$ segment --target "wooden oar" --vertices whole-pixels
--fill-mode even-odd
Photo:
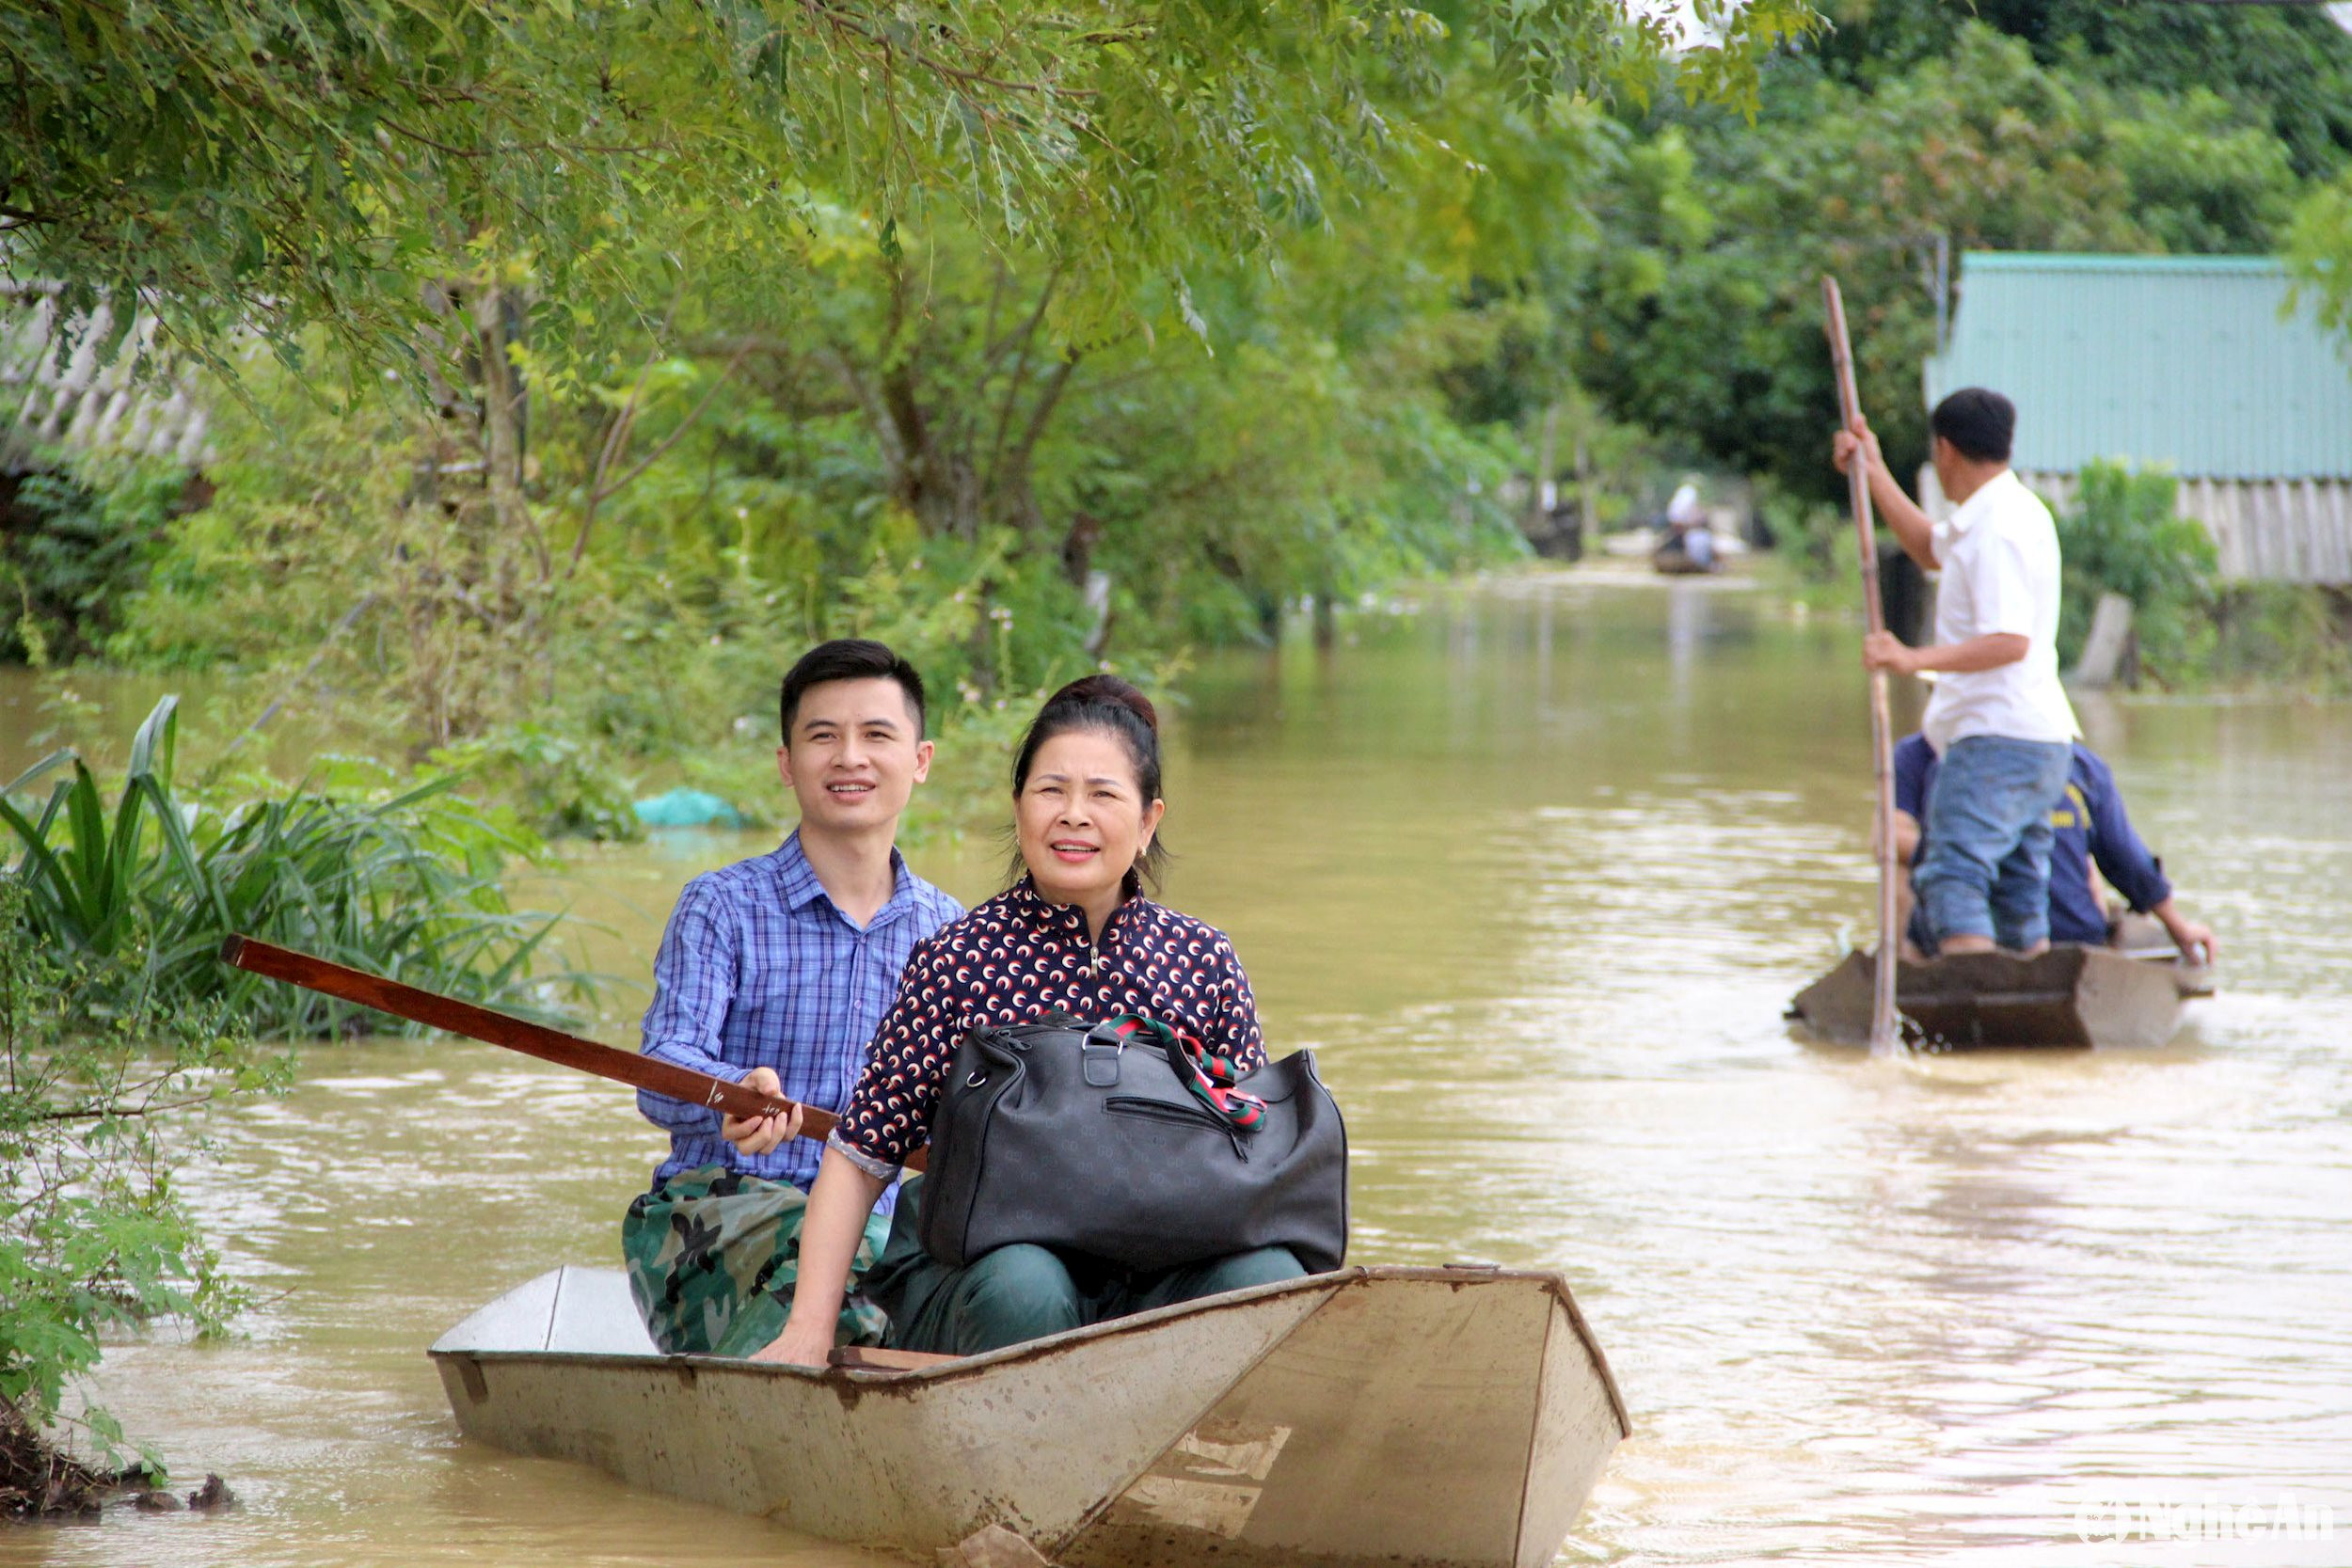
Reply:
[[[707,1105],[739,1117],[787,1114],[793,1103],[713,1076],[596,1042],[294,950],[234,934],[224,941],[220,958],[227,964],[414,1022],[691,1103]],[[837,1122],[834,1114],[806,1105],[800,1136],[822,1141]],[[925,1151],[917,1150],[905,1163],[910,1172],[923,1169]]]
[[[1869,1045],[1874,1055],[1899,1050],[1896,1001],[1899,945],[1892,768],[1892,741],[1886,673],[1875,670],[1869,673],[1874,769],[1877,790],[1875,821],[1878,855],[1880,938],[1876,953]],[[1855,526],[1869,631],[1885,630],[1876,558],[1875,534],[1866,457],[1858,451],[1848,470],[1850,503]],[[1841,294],[1835,277],[1824,274],[1825,326],[1837,384],[1842,428],[1851,429],[1861,411]]]

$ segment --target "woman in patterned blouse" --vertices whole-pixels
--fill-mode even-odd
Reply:
[[[795,1301],[783,1335],[754,1358],[824,1366],[864,1216],[907,1157],[926,1143],[943,1076],[962,1037],[975,1025],[1028,1023],[1055,1010],[1094,1020],[1129,1012],[1171,1022],[1246,1072],[1265,1061],[1252,992],[1228,939],[1218,930],[1142,896],[1165,853],[1154,836],[1164,812],[1156,715],[1148,700],[1121,680],[1099,674],[1066,686],[1047,703],[1026,733],[1012,772],[1020,880],[914,949],[859,1083],[828,1145],[803,1225]],[[927,1257],[913,1241],[919,1183],[903,1196],[889,1251],[865,1284],[892,1311],[893,1346],[969,1354],[1131,1312],[1303,1274],[1288,1249],[1272,1246],[1169,1271],[1136,1271],[1022,1243],[995,1249],[959,1270]]]

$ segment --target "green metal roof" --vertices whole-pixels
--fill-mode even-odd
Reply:
[[[1963,256],[1957,306],[1947,348],[1925,367],[1930,404],[1962,386],[1985,386],[2010,396],[2020,410],[2013,466],[2024,471],[2072,472],[2099,457],[2169,466],[2184,476],[2245,479],[2352,476],[2352,343],[2321,326],[2309,302],[2289,314],[2287,276],[2277,261],[2251,257],[2168,257],[1973,252]]]

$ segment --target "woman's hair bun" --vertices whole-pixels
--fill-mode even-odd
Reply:
[[[1113,674],[1096,673],[1070,682],[1055,693],[1047,705],[1049,708],[1066,705],[1084,706],[1114,706],[1125,709],[1140,720],[1156,739],[1159,733],[1156,710],[1149,699],[1134,686]]]

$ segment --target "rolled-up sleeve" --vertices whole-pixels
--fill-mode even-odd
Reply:
[[[1229,939],[1219,934],[1210,949],[1210,962],[1216,973],[1216,1006],[1214,1016],[1221,1031],[1221,1038],[1209,1043],[1233,1062],[1238,1072],[1247,1073],[1265,1064],[1267,1053],[1250,983]]]
[[[902,973],[893,1006],[878,1028],[865,1067],[828,1143],[870,1175],[886,1175],[927,1143],[942,1081],[959,1042],[960,1012],[952,989],[952,962],[935,939],[917,946]]]
[[[721,1033],[737,985],[740,955],[739,925],[723,906],[724,897],[707,877],[688,882],[671,916],[655,962],[655,997],[644,1019],[641,1053],[732,1082],[739,1082],[749,1069],[723,1058]],[[719,1114],[707,1107],[640,1089],[638,1107],[650,1121],[674,1132],[716,1131]]]

